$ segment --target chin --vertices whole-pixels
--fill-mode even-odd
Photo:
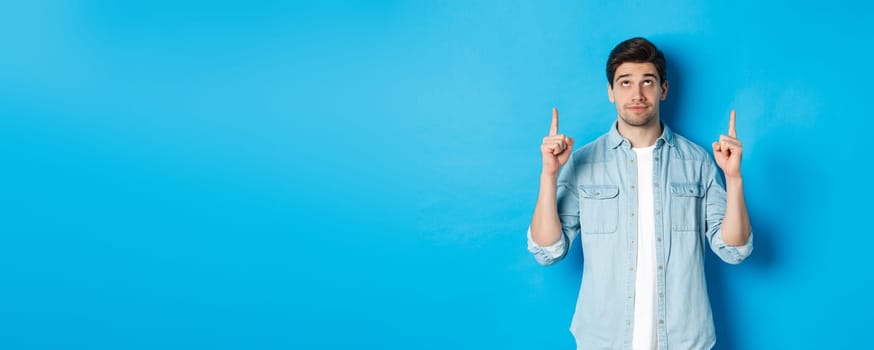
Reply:
[[[651,124],[654,120],[654,116],[650,115],[649,116],[638,118],[634,118],[624,117],[620,118],[627,124],[631,126],[639,127],[644,126]]]

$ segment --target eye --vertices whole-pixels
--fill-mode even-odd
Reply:
[[[624,80],[620,82],[620,86],[625,87],[631,86],[630,85],[630,81],[626,80]]]
[[[654,81],[652,80],[645,80],[643,83],[644,86],[650,86],[654,84]]]

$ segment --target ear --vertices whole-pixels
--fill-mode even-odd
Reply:
[[[615,103],[615,99],[613,93],[612,85],[609,82],[607,85],[608,98],[611,103]]]
[[[666,98],[668,91],[669,85],[667,80],[664,80],[662,83],[662,92],[660,98],[660,100],[664,101]]]

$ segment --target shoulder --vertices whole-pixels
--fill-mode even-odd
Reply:
[[[586,144],[577,150],[572,155],[572,161],[577,164],[592,163],[605,162],[612,158],[609,151],[612,147],[608,143],[608,135],[605,134]]]
[[[674,133],[673,138],[673,143],[672,152],[674,157],[679,159],[686,160],[708,161],[711,160],[710,153],[701,146],[678,134]]]

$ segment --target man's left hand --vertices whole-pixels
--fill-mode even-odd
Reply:
[[[716,162],[727,178],[741,178],[740,168],[742,153],[742,143],[737,137],[735,126],[736,111],[732,110],[730,115],[728,135],[720,135],[719,141],[713,142],[712,146]]]

